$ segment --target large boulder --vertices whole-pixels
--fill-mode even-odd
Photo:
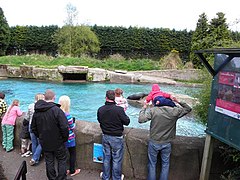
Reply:
[[[146,98],[146,96],[149,94],[143,93],[137,93],[139,94],[134,94],[127,97],[127,100],[130,105],[134,107],[141,108]],[[182,101],[186,103],[190,106],[192,107],[196,105],[198,103],[198,99],[187,95],[173,93],[169,93],[176,97],[178,101]]]

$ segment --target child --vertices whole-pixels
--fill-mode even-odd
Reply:
[[[0,120],[2,120],[2,118],[5,113],[7,109],[7,105],[5,101],[4,102],[5,94],[1,92],[0,93]]]
[[[127,101],[123,96],[123,90],[119,88],[115,89],[115,101],[117,106],[120,106],[124,108],[124,111],[126,111],[128,107],[128,102]]]
[[[22,157],[29,157],[31,155],[31,151],[29,150],[30,148],[30,140],[29,125],[29,121],[25,118],[24,118],[22,126],[22,131],[20,132],[21,144],[21,151]]]
[[[172,107],[176,106],[174,102],[173,103],[172,98],[173,100],[176,98],[171,95],[167,93],[161,91],[159,86],[157,85],[159,84],[153,84],[152,87],[152,91],[150,92],[146,98],[146,103],[150,103],[148,102],[152,101],[154,106],[170,106]]]
[[[29,119],[29,128],[30,136],[32,143],[32,155],[33,153],[31,160],[29,162],[30,165],[33,166],[39,163],[40,157],[41,157],[42,149],[41,145],[39,141],[39,138],[32,132],[31,127],[32,119],[34,112],[34,107],[35,103],[39,100],[44,100],[44,95],[40,93],[39,93],[35,95],[35,99],[34,103],[32,103],[28,106],[28,110],[26,116],[27,119]]]
[[[22,112],[19,107],[19,100],[14,100],[11,105],[7,110],[7,111],[3,117],[2,122],[2,127],[3,139],[2,143],[4,150],[5,148],[7,152],[10,152],[12,150],[13,150],[14,130],[14,129],[16,118],[22,115]]]
[[[68,121],[69,127],[69,136],[68,140],[65,145],[66,145],[67,148],[70,156],[70,170],[67,170],[67,174],[70,174],[70,176],[74,176],[80,173],[81,169],[75,169],[76,153],[76,146],[74,130],[75,128],[75,122],[73,117],[69,114],[70,110],[70,99],[68,96],[64,95],[59,98],[59,104],[61,105],[60,109],[61,108],[65,114],[66,117]]]

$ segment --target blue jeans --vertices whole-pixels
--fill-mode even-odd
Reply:
[[[148,160],[149,158],[148,167],[148,180],[156,180],[156,170],[157,158],[159,151],[161,154],[161,169],[160,176],[159,180],[167,180],[168,178],[170,161],[171,147],[171,143],[165,143],[159,144],[152,142],[154,141],[149,140],[148,147]]]
[[[35,135],[34,133],[30,132],[30,135],[32,143],[32,152],[33,154],[32,159],[37,163],[38,163],[41,155],[42,149],[41,144],[40,146],[39,140]]]
[[[111,176],[111,172],[112,174],[112,180],[121,180],[122,170],[122,165],[124,150],[124,140],[122,135],[121,137],[117,136],[103,135],[102,139],[103,149],[103,172],[102,179],[105,180],[109,180]]]

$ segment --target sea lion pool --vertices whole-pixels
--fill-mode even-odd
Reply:
[[[64,82],[58,83],[52,82],[34,81],[18,79],[5,79],[0,81],[0,91],[5,92],[5,100],[9,106],[14,99],[18,99],[20,102],[20,109],[25,112],[27,112],[28,105],[34,102],[34,97],[36,93],[44,93],[46,89],[52,89],[56,94],[56,102],[58,102],[59,97],[62,95],[68,95],[71,100],[71,108],[70,113],[78,120],[83,120],[93,122],[97,122],[97,109],[104,104],[105,100],[105,92],[110,89],[115,90],[113,89],[119,88],[123,89],[125,98],[133,94],[142,93],[149,93],[151,90],[151,84],[125,84],[103,83],[69,83]],[[177,125],[177,135],[187,136],[200,137],[204,136],[206,127],[200,123],[196,121],[193,117],[185,116],[178,120]],[[144,129],[149,129],[149,122],[142,124],[138,124],[138,116],[140,109],[130,105],[126,112],[129,117],[131,121],[129,127],[139,128]],[[167,92],[172,92],[178,94],[185,94],[191,96],[199,90],[198,88],[183,87],[166,85],[160,85],[161,90]]]

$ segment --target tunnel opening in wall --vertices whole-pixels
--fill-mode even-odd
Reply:
[[[73,82],[71,81],[78,82],[85,82],[87,81],[88,67],[82,66],[66,66],[68,67],[63,66],[59,66],[58,69],[59,72],[62,76],[64,82],[68,81]]]
[[[63,79],[63,81],[87,81],[87,73],[62,73]]]

